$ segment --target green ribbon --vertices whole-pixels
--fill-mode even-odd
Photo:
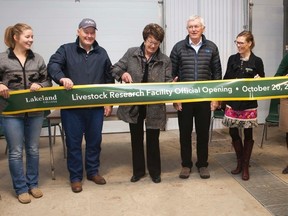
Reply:
[[[261,100],[273,98],[284,98],[288,97],[288,76],[283,77],[277,77],[253,79],[243,79],[223,80],[205,81],[183,82],[159,83],[125,84],[109,84],[81,85],[75,86],[70,90],[66,90],[62,87],[57,87],[43,88],[35,92],[31,92],[28,90],[12,91],[9,98],[1,102],[3,107],[3,102],[9,102],[2,113],[5,114],[13,114],[52,109],[91,107],[113,105],[151,104],[161,103],[178,102],[216,101],[245,100]]]

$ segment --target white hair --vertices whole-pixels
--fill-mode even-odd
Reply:
[[[198,15],[193,15],[195,16],[190,16],[188,20],[187,21],[187,26],[188,28],[188,23],[191,21],[199,20],[200,24],[204,27],[203,28],[205,27],[205,23],[203,18],[202,17]]]

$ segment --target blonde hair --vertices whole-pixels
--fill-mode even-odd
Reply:
[[[10,48],[14,49],[15,47],[15,41],[14,36],[18,37],[26,30],[32,30],[32,29],[29,25],[22,23],[18,23],[13,26],[10,26],[6,28],[4,37],[4,41],[6,45]]]
[[[241,37],[245,37],[246,42],[251,42],[251,44],[250,49],[252,50],[255,46],[255,42],[254,37],[251,31],[243,30],[245,31],[240,32],[237,36],[236,38]]]

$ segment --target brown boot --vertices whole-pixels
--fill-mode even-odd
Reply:
[[[282,172],[282,174],[288,174],[288,164],[287,166]]]
[[[247,180],[249,180],[249,163],[253,147],[254,141],[255,140],[244,140],[244,145],[243,156],[242,173],[242,179],[246,181]]]
[[[232,170],[231,173],[235,175],[236,174],[237,174],[241,173],[242,169],[242,163],[243,149],[242,140],[235,140],[237,141],[232,141],[232,144],[234,148],[236,154],[237,160],[237,165],[236,169]]]

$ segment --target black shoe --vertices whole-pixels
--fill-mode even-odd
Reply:
[[[138,181],[146,175],[138,176],[133,175],[130,180],[130,182],[137,182]]]
[[[155,177],[151,177],[153,182],[156,183],[160,183],[161,181],[161,177],[159,176]]]

